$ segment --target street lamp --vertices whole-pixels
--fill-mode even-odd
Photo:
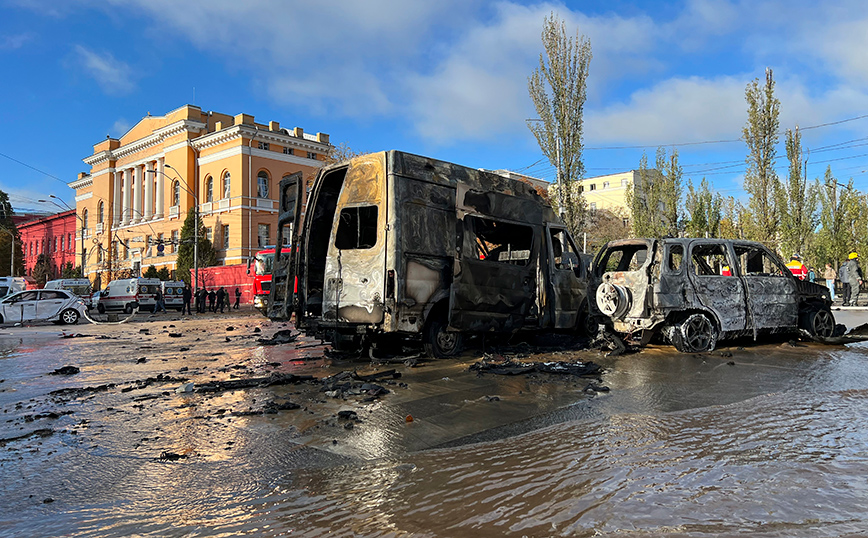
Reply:
[[[73,211],[73,213],[81,223],[81,232],[80,236],[81,246],[81,276],[86,278],[85,265],[86,260],[85,255],[85,237],[86,227],[83,218],[78,214],[76,210],[69,206],[63,199],[58,197],[53,194],[49,194],[49,197],[55,200],[60,200],[63,204],[63,206],[52,200],[37,200],[40,202],[47,202],[53,204],[61,209],[65,208]]]
[[[169,178],[178,182],[178,186],[182,188],[194,198],[194,247],[194,292],[198,291],[198,253],[199,231],[199,205],[198,198],[195,193],[188,188],[188,183],[184,180],[184,186],[181,186],[181,180],[183,177],[180,172],[169,164],[164,164],[165,167],[173,170],[178,174],[178,178],[168,176],[165,172],[158,170],[147,170],[147,172],[155,174],[160,173],[165,177]]]

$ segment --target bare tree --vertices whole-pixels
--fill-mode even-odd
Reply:
[[[588,70],[592,55],[590,41],[577,31],[575,37],[568,37],[564,22],[553,13],[544,20],[542,35],[544,53],[540,54],[539,66],[528,79],[528,90],[539,118],[527,122],[528,127],[534,135],[543,153],[558,171],[557,186],[557,205],[572,234],[577,235],[585,228],[586,210],[581,193],[572,185],[584,176],[584,166],[582,161],[583,141],[583,109],[586,99]]]
[[[752,220],[749,232],[751,238],[768,243],[776,242],[779,229],[779,212],[776,202],[780,186],[774,167],[778,137],[780,102],[774,95],[774,82],[772,70],[767,67],[764,85],[760,86],[758,78],[747,85],[745,93],[748,109],[747,122],[743,130],[743,137],[748,147],[749,153],[746,159],[747,167],[744,186],[749,196],[748,206]]]

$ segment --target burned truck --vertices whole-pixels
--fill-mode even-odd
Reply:
[[[553,329],[574,330],[587,326],[587,271],[564,224],[531,185],[492,173],[394,150],[361,156],[320,170],[313,182],[305,208],[303,183],[299,174],[281,180],[278,246],[283,244],[282,233],[290,233],[291,252],[274,265],[269,318],[286,320],[294,316],[297,328],[345,348],[374,345],[392,338],[421,340],[429,356],[443,357],[458,354],[467,333],[510,333],[523,329]]]
[[[828,288],[817,284],[796,279],[778,256],[760,243],[738,240],[686,238],[631,239],[608,242],[598,253],[591,268],[592,313],[604,320],[611,330],[646,344],[659,335],[682,352],[712,351],[719,339],[751,335],[755,341],[760,334],[798,332],[817,339],[832,337],[835,327]]]

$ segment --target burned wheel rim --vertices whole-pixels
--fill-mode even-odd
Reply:
[[[606,282],[599,286],[596,293],[596,300],[599,310],[606,315],[615,318],[620,318],[625,314],[629,307],[629,296],[625,288],[616,284],[610,282]]]
[[[445,358],[457,355],[461,350],[463,343],[463,337],[461,332],[451,332],[447,330],[447,322],[439,315],[435,315],[428,323],[425,330],[424,339],[424,347],[427,354],[432,357],[439,358]]]
[[[828,338],[832,336],[834,332],[835,324],[834,318],[831,312],[825,309],[814,312],[813,314],[811,324],[812,331],[814,335],[819,337]]]
[[[711,351],[714,347],[717,332],[709,319],[701,314],[695,314],[686,319],[682,328],[682,332],[684,335],[684,342],[688,347],[694,351]]]
[[[456,353],[458,346],[458,338],[457,333],[448,332],[444,328],[435,335],[436,344],[443,353],[447,355],[451,355]]]

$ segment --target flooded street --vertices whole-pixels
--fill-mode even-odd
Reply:
[[[504,376],[468,370],[482,356],[478,349],[459,359],[373,364],[367,359],[327,358],[318,342],[303,338],[284,345],[260,345],[258,339],[292,327],[251,315],[188,320],[171,315],[115,326],[78,325],[71,331],[81,336],[60,339],[61,329],[52,325],[0,329],[0,491],[6,507],[0,513],[0,536],[439,536],[443,537],[649,535],[690,536],[856,536],[868,531],[868,343],[835,346],[779,341],[762,345],[724,344],[711,354],[681,355],[670,346],[651,346],[639,353],[610,358],[597,351],[532,353],[526,361],[581,359],[605,366],[600,383],[612,390],[594,394],[586,378],[538,373]],[[368,388],[334,394],[321,378],[382,373],[394,369],[396,374],[366,381]],[[210,382],[268,378],[270,385],[239,388],[224,383],[210,392],[198,392]],[[839,322],[853,326],[868,320],[868,312],[836,312]],[[67,364],[81,369],[70,375],[48,375]],[[372,397],[371,383],[389,391]],[[188,381],[198,390],[182,392]]]

